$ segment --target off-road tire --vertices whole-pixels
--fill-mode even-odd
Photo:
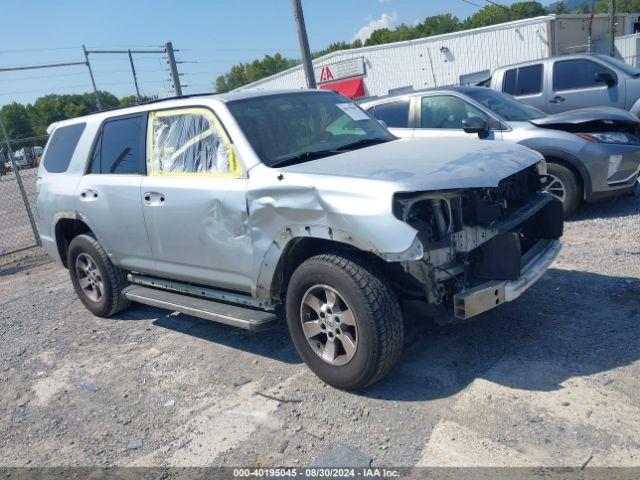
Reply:
[[[114,265],[110,260],[107,254],[98,241],[91,234],[83,234],[75,237],[71,242],[68,250],[69,268],[70,277],[77,294],[87,309],[97,316],[104,317],[109,317],[128,308],[131,302],[121,294],[127,285],[126,272]],[[98,302],[93,301],[88,297],[80,286],[75,264],[78,256],[85,253],[95,261],[101,276],[104,287],[102,297]]]
[[[581,185],[575,174],[571,170],[564,166],[550,161],[547,165],[547,169],[548,173],[557,177],[558,177],[565,187],[565,198],[563,202],[563,209],[564,217],[567,218],[573,214],[581,202],[582,194],[582,190]]]
[[[286,297],[286,313],[288,328],[296,349],[309,368],[325,383],[341,389],[357,389],[366,387],[380,380],[390,371],[401,355],[403,343],[403,319],[399,304],[395,294],[384,278],[371,263],[358,258],[327,254],[312,257],[301,264],[294,272],[290,279]],[[346,364],[338,366],[325,362],[311,347],[303,331],[301,316],[301,303],[306,292],[315,285],[320,284],[330,286],[339,294],[350,307],[355,317],[358,330],[358,343],[354,356]]]

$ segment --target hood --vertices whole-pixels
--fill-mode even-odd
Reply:
[[[394,182],[401,189],[407,191],[438,190],[465,188],[497,187],[499,181],[542,160],[541,155],[525,147],[505,142],[499,142],[452,138],[435,139],[431,138],[404,138],[320,159],[282,168],[283,172],[347,177]]]
[[[529,121],[537,127],[561,130],[574,133],[588,133],[618,131],[634,133],[638,127],[640,120],[634,115],[627,111],[612,107],[593,107],[587,108],[572,110]]]

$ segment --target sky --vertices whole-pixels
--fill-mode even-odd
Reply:
[[[278,52],[287,57],[300,58],[299,49],[290,0],[0,0],[0,15],[3,20],[0,32],[0,68],[50,63],[83,61],[82,44],[89,49],[159,49],[167,40],[173,43],[180,69],[185,94],[213,91],[215,78],[239,62],[245,62]],[[479,9],[463,0],[302,0],[311,50],[319,50],[336,41],[350,41],[356,38],[365,39],[375,28],[392,27],[401,23],[414,24],[428,16],[443,13],[451,13],[462,19]],[[30,103],[40,96],[50,93],[78,93],[91,91],[90,79],[86,66],[80,66],[16,72],[0,72],[0,105],[13,102]],[[135,90],[127,55],[101,55],[90,57],[98,88],[109,91],[120,97],[134,94]],[[137,54],[134,58],[142,94],[165,96],[171,92],[164,56],[153,54]],[[474,4],[485,5],[488,0],[471,0]],[[502,0],[507,5],[514,1]]]

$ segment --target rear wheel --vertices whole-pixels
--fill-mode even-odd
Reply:
[[[97,316],[106,317],[110,316],[129,307],[130,303],[122,293],[127,284],[126,273],[111,262],[107,254],[99,243],[92,235],[83,234],[75,237],[71,242],[68,253],[69,264],[69,270],[72,282],[77,294],[87,309]]]
[[[368,263],[335,255],[320,255],[311,258],[300,265],[292,275],[287,292],[286,307],[288,328],[297,351],[312,371],[325,382],[335,387],[348,389],[363,388],[379,380],[389,372],[401,354],[403,342],[403,321],[398,302],[395,295],[382,276]]]
[[[580,203],[582,192],[580,184],[574,173],[565,166],[550,162],[547,165],[547,172],[549,178],[544,190],[552,195],[562,202],[563,206],[564,217],[566,218],[573,214]]]

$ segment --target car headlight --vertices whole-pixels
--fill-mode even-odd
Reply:
[[[640,144],[640,139],[634,135],[621,132],[605,132],[601,133],[579,133],[578,136],[590,142],[595,143],[618,144]]]

